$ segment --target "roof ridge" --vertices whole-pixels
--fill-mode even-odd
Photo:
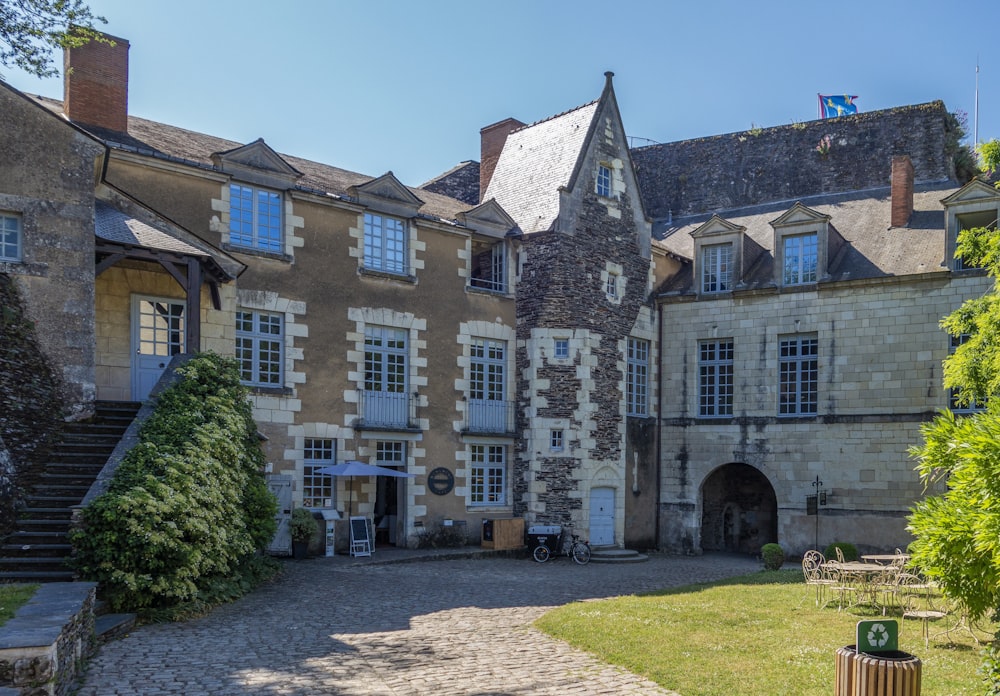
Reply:
[[[598,97],[597,99],[567,110],[536,121],[513,130],[511,134],[517,133],[547,122],[567,115],[596,104],[601,100]]]

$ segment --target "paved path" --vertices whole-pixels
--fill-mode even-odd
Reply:
[[[78,696],[225,696],[245,694],[312,696],[334,694],[348,696],[416,695],[521,696],[540,694],[672,694],[643,679],[601,662],[537,631],[529,624],[552,607],[576,600],[605,597],[730,576],[759,569],[759,562],[740,557],[711,555],[702,557],[652,557],[647,563],[578,566],[562,558],[541,566],[529,560],[505,558],[445,560],[395,564],[355,564],[343,557],[288,563],[281,578],[236,603],[219,608],[206,617],[184,623],[143,626],[119,641],[105,645],[92,661]]]

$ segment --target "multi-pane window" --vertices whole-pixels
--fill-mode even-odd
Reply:
[[[21,221],[20,217],[6,214],[0,214],[0,261],[21,261]]]
[[[987,407],[985,403],[974,400],[966,404],[960,403],[958,399],[958,390],[954,389],[949,389],[949,407],[953,412],[962,414],[975,413],[983,410]],[[967,334],[962,334],[961,336],[950,336],[950,353],[954,353],[958,347],[965,343],[971,337]]]
[[[708,293],[726,292],[731,290],[732,275],[731,270],[732,243],[703,246],[701,250],[701,292]]]
[[[282,216],[281,193],[239,184],[233,183],[230,186],[230,243],[235,246],[275,253],[284,252],[282,241]]]
[[[797,337],[780,338],[779,347],[779,415],[804,415],[817,413],[818,395],[818,339],[814,337]]]
[[[315,508],[334,508],[335,498],[333,479],[331,475],[316,473],[319,469],[334,464],[335,458],[335,447],[333,439],[321,438],[305,438],[303,448],[303,506]]]
[[[649,341],[629,337],[627,344],[626,407],[627,416],[646,416],[648,412]]]
[[[562,451],[564,448],[564,431],[561,429],[554,429],[550,431],[550,451]]]
[[[557,338],[554,342],[554,357],[558,359],[565,359],[569,357],[569,340],[564,338]]]
[[[283,385],[283,324],[281,315],[251,311],[236,311],[236,357],[240,364],[242,382],[252,385],[276,387]]]
[[[607,276],[606,287],[606,294],[609,299],[619,299],[619,278],[618,274],[609,272]]]
[[[818,254],[818,243],[816,233],[802,235],[786,236],[783,240],[783,285],[791,285],[813,283],[817,281]]]
[[[732,340],[714,340],[712,341],[702,341],[699,346],[699,416],[705,417],[722,416],[731,416],[733,412],[734,358],[734,344]]]
[[[364,213],[364,268],[396,274],[407,274],[406,223],[399,219],[372,213]]]
[[[492,339],[474,338],[470,348],[470,371],[469,406],[470,428],[493,432],[506,432],[508,423],[508,404],[506,400],[506,342]]]
[[[612,193],[612,182],[611,169],[607,166],[601,163],[598,167],[596,182],[596,194],[603,197],[611,197]]]
[[[407,334],[405,330],[380,326],[365,326],[364,381],[363,407],[365,420],[370,424],[393,425],[405,425],[408,419],[407,376]]]
[[[505,447],[501,445],[470,445],[471,464],[470,469],[470,501],[472,505],[505,505],[506,472],[505,453]]]
[[[406,455],[405,442],[401,441],[378,441],[376,444],[376,463],[381,466],[396,468],[401,467],[405,469],[406,463]]]

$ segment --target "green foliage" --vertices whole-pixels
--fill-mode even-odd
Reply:
[[[308,541],[318,532],[318,524],[311,511],[305,508],[298,507],[293,510],[289,524],[289,532],[293,540],[300,541]]]
[[[83,0],[18,0],[0,2],[0,64],[9,67],[18,67],[37,77],[48,77],[59,74],[54,64],[50,53],[54,50],[81,46],[91,40],[108,41],[98,35],[94,28],[94,22],[107,23],[105,18],[93,15]]]
[[[859,556],[856,546],[850,543],[840,542],[834,542],[827,546],[824,551],[824,556],[829,560],[837,560],[836,549],[839,548],[843,554],[845,562],[854,561],[858,560]]]
[[[945,126],[945,151],[952,159],[957,180],[964,184],[980,174],[977,157],[972,147],[961,142],[967,136],[967,127],[968,115],[963,111],[958,111],[947,114]]]
[[[1000,140],[992,139],[978,145],[977,150],[983,168],[988,175],[994,177],[1000,169]]]
[[[39,586],[36,584],[0,584],[0,627],[15,615],[17,610],[26,603],[33,597]]]
[[[781,546],[776,543],[766,543],[761,549],[761,554],[765,570],[774,571],[779,570],[783,564],[785,559],[785,555]]]
[[[143,427],[138,444],[123,458],[107,491],[83,511],[83,527],[72,534],[76,566],[83,577],[101,582],[102,593],[116,611],[163,609],[229,594],[217,590],[218,583],[229,583],[239,594],[240,572],[249,557],[260,551],[274,535],[276,502],[267,489],[262,473],[264,463],[251,410],[235,361],[204,353],[178,368],[183,378],[161,394],[154,413]]]

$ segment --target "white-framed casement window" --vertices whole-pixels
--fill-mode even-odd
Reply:
[[[605,291],[608,299],[615,300],[619,299],[619,277],[617,273],[609,272],[607,276]]]
[[[648,391],[650,342],[645,340],[629,337],[627,343],[626,413],[630,416],[648,416]]]
[[[284,253],[282,229],[282,193],[239,183],[230,183],[230,210],[229,237],[231,246],[273,253]]]
[[[506,448],[502,445],[484,445],[472,444],[470,448],[470,503],[475,506],[492,505],[504,505],[506,501],[505,493],[506,487]]]
[[[475,245],[473,250],[472,267],[469,283],[471,287],[478,288],[505,294],[508,290],[507,276],[508,272],[507,258],[508,254],[507,245],[503,242],[492,243],[488,250],[480,243]]]
[[[505,432],[510,431],[508,414],[513,413],[506,398],[506,375],[507,345],[505,341],[473,337],[470,348],[469,399],[468,404],[470,429],[482,432]]]
[[[556,338],[554,341],[554,358],[559,359],[567,359],[569,356],[569,339],[565,338]]]
[[[0,212],[0,261],[20,262],[22,258],[22,226],[20,216]]]
[[[985,402],[972,401],[966,404],[959,403],[957,390],[953,389],[949,389],[949,406],[950,410],[957,414],[968,414],[980,412],[986,409]],[[950,353],[954,353],[956,349],[970,339],[969,334],[963,334],[959,336],[950,336]]]
[[[814,336],[790,336],[779,339],[779,415],[811,415],[817,413],[818,399],[818,339]]]
[[[393,468],[398,468],[405,471],[406,467],[406,443],[403,441],[376,441],[376,464],[382,466]]]
[[[236,357],[240,364],[241,380],[247,385],[265,387],[279,387],[283,385],[284,352],[283,317],[278,314],[244,310],[236,311]]]
[[[713,340],[699,342],[699,416],[706,417],[731,416],[733,412],[734,358],[734,344],[732,340]]]
[[[318,474],[317,470],[334,464],[336,451],[334,440],[327,438],[305,438],[303,448],[303,506],[314,508],[333,508],[335,504],[335,490],[332,476],[324,474]]]
[[[733,247],[731,243],[705,245],[701,249],[701,293],[718,293],[731,291],[732,286],[732,269],[731,264]]]
[[[406,426],[408,422],[409,407],[408,390],[408,346],[406,330],[382,326],[365,326],[365,374],[362,400],[363,417],[367,425]]]
[[[595,190],[598,196],[605,197],[612,197],[612,177],[611,168],[605,164],[598,164]]]
[[[813,283],[817,282],[818,252],[818,237],[816,233],[787,236],[783,237],[783,285],[797,285]]]
[[[556,452],[561,452],[564,448],[564,429],[552,429],[550,432],[550,450]]]
[[[406,239],[408,226],[404,220],[379,214],[365,212],[364,217],[364,265],[366,269],[404,275],[408,272]]]

